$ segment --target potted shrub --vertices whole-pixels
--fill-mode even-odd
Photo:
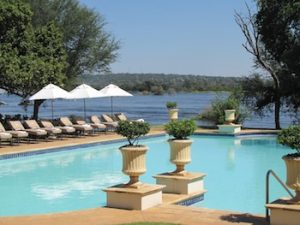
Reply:
[[[168,134],[174,137],[168,140],[170,147],[170,161],[174,164],[176,165],[176,170],[171,173],[173,174],[180,175],[184,175],[185,173],[185,165],[189,163],[191,160],[191,154],[190,147],[192,143],[192,139],[187,138],[195,132],[197,126],[194,120],[174,120],[165,125],[165,129]]]
[[[278,134],[278,138],[277,139],[280,144],[287,146],[297,151],[295,152],[297,153],[289,154],[288,154],[282,157],[285,162],[286,166],[287,176],[286,182],[287,186],[294,190],[296,194],[296,196],[291,200],[294,202],[300,202],[300,126],[292,126],[288,128],[283,130]]]
[[[123,160],[123,165],[122,172],[130,177],[130,181],[125,186],[136,188],[140,185],[139,176],[146,172],[145,155],[147,151],[147,146],[143,145],[139,145],[139,138],[147,134],[150,130],[150,126],[147,122],[129,121],[120,121],[116,130],[117,133],[127,138],[128,144],[123,146],[119,148],[122,154]]]
[[[177,120],[178,118],[178,114],[177,103],[175,102],[168,102],[167,101],[166,106],[168,110],[169,121],[170,120]]]

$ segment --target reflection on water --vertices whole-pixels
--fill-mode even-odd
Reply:
[[[66,182],[62,181],[61,183],[49,184],[34,184],[32,187],[32,192],[35,196],[44,200],[52,200],[68,198],[68,196],[74,192],[81,197],[102,189],[110,186],[124,182],[125,180],[121,172],[117,172],[113,173],[105,174],[102,173],[94,174],[90,177],[86,178],[75,178]]]
[[[229,143],[227,147],[227,168],[230,169],[234,169],[235,167],[236,155],[236,151],[238,151],[241,145],[241,139],[237,138],[233,138],[232,141],[232,143]]]

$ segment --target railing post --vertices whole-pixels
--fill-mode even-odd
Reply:
[[[266,196],[265,200],[266,199],[265,203],[268,204],[269,202],[269,179],[270,171],[272,170],[269,170],[266,175]],[[265,211],[266,221],[268,222],[270,221],[269,214],[269,210],[266,206],[266,213]]]
[[[285,184],[280,179],[273,170],[268,170],[266,176],[266,204],[270,203],[269,202],[269,179],[270,175],[273,175],[274,179],[275,178],[293,199],[294,196]],[[270,218],[269,214],[269,210],[270,209],[266,208],[266,219],[269,223]]]

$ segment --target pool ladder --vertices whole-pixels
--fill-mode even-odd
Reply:
[[[293,199],[294,195],[292,193],[285,184],[281,180],[276,174],[273,170],[268,170],[267,174],[266,175],[266,204],[269,204],[269,185],[270,175],[272,175],[287,192]],[[269,218],[269,210],[270,209],[266,208],[266,219],[269,223],[270,216]]]

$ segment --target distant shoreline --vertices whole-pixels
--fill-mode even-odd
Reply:
[[[100,89],[107,85],[111,83],[115,84],[121,87],[127,91],[145,93],[151,93],[156,95],[180,93],[195,93],[217,91],[231,91],[239,87],[241,82],[244,79],[241,77],[223,77],[219,76],[217,77],[197,75],[153,74],[145,74],[117,73],[119,74],[95,75],[88,75],[82,76],[78,79],[78,83],[86,83],[93,86],[97,89]]]

